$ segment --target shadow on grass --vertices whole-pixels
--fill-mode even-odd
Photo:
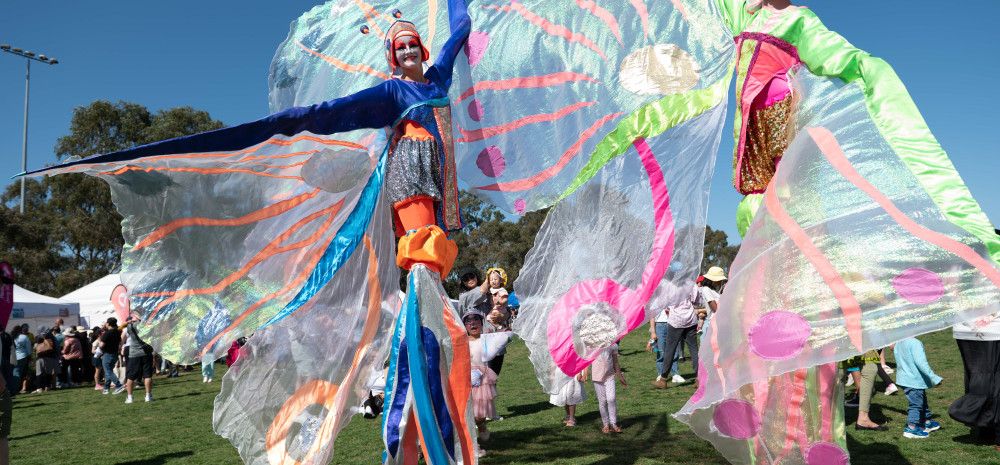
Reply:
[[[49,431],[45,431],[16,437],[10,437],[9,440],[14,441],[21,440],[34,437],[47,435],[53,433],[57,433],[61,430],[53,430]]]
[[[39,406],[49,406],[69,403],[64,401],[58,401],[54,402],[46,401],[33,402],[33,401],[42,399],[27,399],[20,402],[14,402],[12,408],[14,409],[29,408]]]
[[[627,465],[650,460],[659,461],[679,450],[690,450],[691,441],[701,441],[687,430],[677,435],[670,432],[667,414],[651,414],[622,418],[621,425],[625,432],[617,435],[604,435],[599,431],[600,420],[597,412],[589,412],[577,417],[579,426],[569,429],[558,423],[551,426],[505,431],[494,431],[490,440],[482,445],[490,453],[483,459],[483,464],[545,463],[574,461],[587,457],[587,465]],[[686,458],[685,463],[726,463],[715,452],[704,448],[697,448]]]
[[[997,437],[995,433],[990,428],[969,428],[962,426],[958,427],[968,429],[968,433],[953,437],[952,441],[957,443],[982,446],[992,446],[1000,442],[996,441]]]
[[[159,455],[151,458],[118,463],[115,465],[162,465],[167,463],[172,459],[177,459],[194,455],[194,451],[180,451]]]
[[[179,398],[183,398],[195,396],[199,396],[207,394],[216,394],[218,393],[203,391],[193,392],[164,397],[154,397],[154,400],[163,400]]]
[[[857,441],[850,435],[847,436],[848,448],[852,457],[860,463],[875,463],[887,465],[909,465],[912,463],[904,457],[896,444],[880,442],[876,442],[869,444],[863,444]]]
[[[520,405],[508,406],[509,416],[513,417],[516,416],[529,415],[543,411],[554,407],[553,405],[547,402],[535,402],[535,403]]]

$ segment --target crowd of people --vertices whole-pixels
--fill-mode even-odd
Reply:
[[[66,326],[62,317],[56,320],[51,328],[42,327],[34,333],[28,324],[14,325],[10,330],[0,333],[0,368],[7,391],[13,395],[42,393],[53,390],[93,385],[94,390],[111,395],[126,393],[125,404],[134,403],[133,393],[141,387],[144,402],[153,402],[153,376],[178,377],[182,371],[191,371],[193,367],[177,365],[155,353],[152,347],[139,336],[135,316],[120,325],[116,317],[110,317],[102,325],[88,329],[83,326]],[[202,364],[203,382],[210,383],[214,378],[214,360],[205,360]],[[239,348],[245,344],[247,338],[240,338],[229,351],[225,361],[230,366],[239,355]]]
[[[51,327],[32,333],[28,324],[13,326],[10,332],[0,332],[0,368],[5,380],[0,405],[15,394],[39,393],[90,384],[105,395],[127,393],[125,403],[134,403],[133,394],[141,381],[145,402],[152,402],[152,380],[154,373],[173,378],[191,367],[180,367],[158,356],[138,334],[135,317],[121,325],[112,316],[100,327],[65,326],[61,318]],[[478,270],[470,269],[460,274],[461,288],[457,306],[470,341],[473,410],[480,443],[489,441],[488,421],[503,420],[496,411],[497,382],[503,367],[505,352],[519,308],[516,297],[507,290],[508,276],[502,268],[489,268],[484,279]],[[933,419],[925,391],[943,382],[933,371],[920,341],[911,337],[892,346],[896,369],[886,363],[887,348],[874,350],[842,362],[845,385],[855,387],[844,403],[847,408],[857,409],[856,431],[885,431],[890,428],[873,420],[869,414],[877,380],[882,380],[886,397],[902,390],[908,405],[903,437],[913,439],[925,438],[942,426]],[[650,338],[646,349],[654,353],[658,377],[651,383],[656,390],[689,382],[679,373],[678,364],[689,358],[697,378],[699,338],[716,313],[727,278],[722,267],[712,267],[698,279],[686,300],[662,310],[650,321]],[[952,417],[972,427],[978,437],[992,441],[1000,452],[1000,407],[993,400],[1000,397],[1000,317],[957,325],[953,330],[966,368],[965,395],[953,403],[948,411]],[[565,408],[564,426],[576,427],[576,406],[587,400],[586,382],[590,380],[598,405],[604,434],[622,433],[617,416],[616,385],[628,386],[619,361],[618,344],[613,344],[600,352],[589,368],[562,384],[562,390],[550,396],[550,403]],[[371,383],[373,392],[362,408],[366,417],[373,418],[381,412],[383,396],[377,381]],[[243,337],[233,343],[226,357],[226,365],[234,363],[247,339]],[[202,382],[211,383],[214,377],[214,360],[202,361]],[[9,417],[0,423],[0,434],[9,433]],[[686,344],[690,357],[684,357],[682,346]],[[376,377],[384,384],[385,372]]]

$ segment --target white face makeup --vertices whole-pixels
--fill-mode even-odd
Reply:
[[[420,42],[417,37],[410,35],[403,35],[396,38],[393,44],[393,49],[397,64],[405,71],[421,71],[422,55],[422,50]]]

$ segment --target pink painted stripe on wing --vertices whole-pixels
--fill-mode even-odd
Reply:
[[[481,81],[470,87],[461,93],[454,103],[458,103],[480,91],[487,90],[504,90],[524,88],[534,88],[547,87],[568,82],[584,81],[589,82],[598,82],[596,79],[586,74],[568,71],[563,71],[544,75],[521,77],[491,81]]]
[[[589,38],[582,34],[574,32],[564,26],[555,24],[548,20],[527,9],[520,1],[512,0],[510,4],[504,6],[486,5],[484,8],[505,12],[514,11],[531,23],[550,35],[562,38],[569,42],[578,43],[597,53],[602,59],[607,60],[606,54]],[[634,2],[639,0],[631,0]]]
[[[638,15],[641,22],[645,37],[648,38],[649,36],[649,13],[644,0],[630,0],[630,2],[635,9]]]
[[[623,44],[623,40],[619,25],[614,15],[606,9],[597,5],[594,0],[575,0],[577,5],[581,8],[591,13],[607,25],[607,26],[615,36],[619,44]]]
[[[779,201],[772,184],[764,193],[764,204],[774,220],[788,236],[817,271],[830,289],[838,302],[844,316],[846,329],[853,346],[858,350],[862,350],[861,311],[859,303],[834,266],[829,260],[811,240],[809,236],[793,218],[784,210]]]
[[[505,124],[478,129],[468,130],[458,128],[463,137],[456,139],[456,142],[463,143],[473,142],[486,139],[515,130],[526,125],[542,122],[547,122],[557,120],[577,110],[594,105],[597,102],[578,102],[551,113],[546,113],[536,114],[524,117]]]
[[[901,226],[915,236],[929,243],[948,251],[964,260],[981,272],[997,286],[1000,287],[1000,271],[989,261],[978,254],[969,246],[950,237],[919,224],[896,207],[891,200],[883,194],[856,171],[844,153],[834,135],[828,129],[820,127],[809,127],[807,131],[828,161],[840,174],[862,191],[881,207]]]
[[[601,126],[623,114],[619,112],[607,115],[597,121],[582,133],[580,138],[570,147],[566,150],[558,161],[553,165],[530,177],[522,179],[477,187],[480,190],[511,192],[518,192],[530,189],[555,176],[574,158],[579,154],[584,143],[592,137]]]

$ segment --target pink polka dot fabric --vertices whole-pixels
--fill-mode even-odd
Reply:
[[[752,327],[749,332],[749,345],[754,354],[766,359],[782,360],[791,358],[801,352],[812,332],[811,328],[807,320],[799,314],[778,310],[764,314]]]
[[[941,278],[935,273],[927,269],[914,267],[904,271],[894,278],[892,282],[894,288],[899,296],[914,304],[926,304],[934,302],[942,298],[945,293],[945,289]]]
[[[748,439],[757,435],[761,428],[761,420],[760,416],[751,403],[736,399],[729,399],[720,403],[713,413],[713,422],[717,430],[723,435],[735,439]]]

